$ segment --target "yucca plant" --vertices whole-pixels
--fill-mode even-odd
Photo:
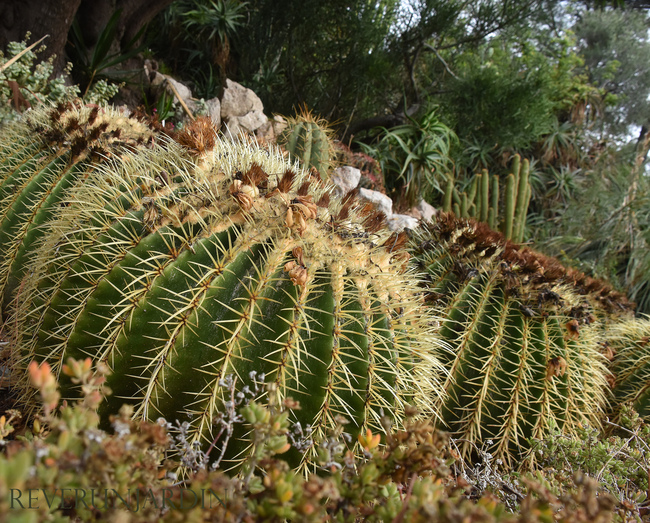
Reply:
[[[438,395],[440,370],[432,335],[433,317],[421,308],[416,278],[407,265],[406,236],[392,234],[383,226],[384,217],[349,198],[330,204],[328,185],[285,161],[279,151],[219,140],[209,119],[200,119],[178,136],[178,143],[164,139],[112,110],[70,106],[33,114],[25,122],[5,128],[1,136],[0,218],[5,309],[18,378],[31,360],[48,361],[57,376],[67,358],[90,358],[111,368],[108,384],[113,392],[100,413],[105,419],[124,403],[134,404],[137,418],[188,421],[187,440],[222,453],[224,440],[212,427],[217,414],[235,400],[230,394],[229,380],[235,380],[237,394],[251,394],[257,381],[273,381],[278,401],[291,396],[302,405],[291,414],[316,443],[323,441],[342,416],[348,419],[351,434],[385,432],[384,415],[399,426],[408,402],[431,414],[430,397]],[[245,454],[250,435],[240,434],[237,448],[225,455],[236,465]],[[318,449],[311,445],[293,464],[307,466]],[[74,384],[60,376],[65,396],[77,396]]]
[[[130,41],[125,42],[121,51],[115,52],[111,45],[117,40],[118,23],[122,13],[121,9],[117,9],[113,14],[98,36],[97,41],[94,46],[87,44],[84,40],[83,31],[77,17],[73,22],[66,48],[66,52],[74,64],[73,75],[81,86],[85,87],[83,96],[86,97],[96,82],[101,81],[121,81],[132,78],[138,74],[138,70],[121,70],[116,67],[123,64],[143,51],[145,45],[138,44],[144,32],[144,26]]]
[[[512,243],[482,223],[457,218],[451,214],[442,214],[436,222],[418,233],[413,241],[413,251],[420,268],[427,273],[426,290],[428,303],[444,319],[439,330],[440,337],[451,346],[453,352],[440,355],[450,374],[444,386],[445,398],[441,409],[443,424],[459,441],[463,452],[468,456],[474,449],[483,447],[508,466],[516,466],[526,455],[530,438],[543,439],[555,426],[572,435],[583,424],[598,426],[606,404],[607,362],[599,344],[599,326],[606,317],[631,310],[628,301],[603,283],[561,266],[558,261]]]
[[[410,208],[423,198],[426,200],[436,193],[443,193],[445,188],[444,183],[452,166],[450,151],[452,144],[458,139],[453,131],[441,122],[435,108],[428,111],[418,119],[408,116],[408,123],[389,129],[382,129],[377,145],[360,144],[365,152],[378,161],[384,174],[385,183],[390,195],[396,198],[398,206]]]

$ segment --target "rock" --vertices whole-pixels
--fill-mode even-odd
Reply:
[[[227,78],[226,84],[221,101],[221,119],[227,119],[233,117],[241,117],[251,112],[263,112],[263,105],[259,97],[251,90]]]
[[[169,76],[153,70],[149,75],[152,87],[160,89],[165,89],[167,93],[174,96],[174,100],[178,102],[179,99],[174,92],[174,88],[186,104],[190,101],[192,95],[191,91],[188,87]],[[173,89],[169,86],[173,86]]]
[[[411,216],[419,220],[424,221],[431,222],[434,217],[438,215],[438,210],[423,200],[420,200],[419,204],[408,211],[407,215]]]
[[[361,175],[361,173],[359,169],[349,166],[337,167],[330,175],[330,179],[336,186],[335,195],[340,198],[358,186]]]
[[[189,103],[192,96],[191,90],[186,86],[170,77],[166,75],[162,75],[166,77],[167,83],[172,85],[176,91],[174,94],[173,90],[168,86],[170,85],[166,86],[169,92],[173,94],[178,102],[178,96],[175,95],[177,93],[183,101]]]
[[[377,191],[360,188],[359,191],[359,197],[370,202],[374,204],[377,209],[382,212],[389,218],[392,214],[392,209],[393,203],[391,199],[387,196]]]
[[[221,127],[221,104],[219,98],[213,98],[205,102],[208,110],[208,115],[211,119],[217,129]]]
[[[405,229],[414,229],[418,227],[419,223],[418,219],[408,215],[398,214],[393,214],[387,218],[387,223],[389,229],[395,232],[399,232]]]
[[[224,121],[230,133],[234,137],[242,133],[246,134],[250,134],[254,133],[268,123],[268,119],[264,113],[259,111],[254,111],[239,117],[232,116],[225,120]]]
[[[272,118],[268,119],[267,123],[260,127],[254,132],[259,141],[270,143],[275,143],[278,137],[284,130],[288,126],[286,121],[281,115],[274,115]]]
[[[253,133],[267,124],[268,119],[263,112],[263,105],[261,101],[253,91],[237,83],[227,79],[227,85],[224,91],[221,101],[221,111],[220,113],[222,121],[226,126],[230,134],[235,137],[241,133]]]
[[[273,127],[273,132],[276,138],[288,127],[288,123],[284,117],[280,115],[274,115],[270,120]]]

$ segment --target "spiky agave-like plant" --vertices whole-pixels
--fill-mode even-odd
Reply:
[[[414,240],[413,250],[417,261],[428,274],[427,301],[444,319],[440,329],[440,337],[450,344],[453,352],[441,356],[450,374],[444,388],[447,395],[441,410],[443,423],[459,440],[464,453],[468,455],[477,447],[485,447],[508,466],[514,466],[526,453],[529,438],[543,438],[553,425],[571,435],[580,424],[599,425],[599,417],[605,407],[607,376],[606,362],[598,343],[598,317],[630,309],[627,300],[599,282],[563,267],[556,261],[528,249],[518,247],[482,223],[457,218],[451,214],[442,214],[436,222],[420,232]]]
[[[610,351],[613,359],[611,368],[613,373],[612,390],[615,401],[615,407],[625,403],[631,403],[635,410],[646,419],[650,419],[650,316],[641,318],[633,318],[613,324],[608,328],[604,341],[606,350]]]
[[[431,332],[434,319],[420,307],[416,278],[406,264],[405,237],[387,232],[382,215],[360,205],[352,198],[336,203],[329,201],[329,188],[311,175],[286,163],[279,152],[218,140],[209,121],[203,119],[178,137],[179,144],[153,135],[144,146],[106,148],[111,157],[100,161],[83,149],[63,162],[53,165],[51,179],[32,184],[46,193],[62,195],[54,200],[29,198],[29,186],[24,187],[26,208],[6,205],[5,222],[16,208],[26,232],[39,238],[24,245],[20,268],[8,263],[19,282],[7,310],[19,375],[31,360],[47,360],[58,374],[67,357],[87,357],[106,363],[112,371],[107,383],[114,393],[105,403],[103,414],[115,413],[123,403],[134,403],[136,417],[189,420],[188,439],[206,446],[213,442],[213,419],[231,398],[225,378],[233,376],[239,393],[251,385],[253,372],[275,383],[278,400],[291,396],[303,406],[290,415],[304,427],[310,425],[314,441],[323,441],[341,414],[349,420],[352,434],[362,431],[383,432],[382,416],[388,415],[398,427],[408,402],[430,413],[430,396],[438,394],[440,369]],[[0,146],[6,152],[26,143],[17,168],[25,180],[39,176],[33,157],[51,158],[70,143],[70,122],[83,126],[90,112],[70,107],[63,111],[55,110],[3,131]],[[74,182],[61,189],[62,170],[80,171]],[[65,138],[53,143],[46,133],[54,126]],[[74,397],[74,387],[61,376],[66,396]],[[306,467],[316,450],[310,448],[299,460]],[[99,133],[110,133],[115,114],[108,112],[108,126]],[[5,168],[3,181],[9,185],[13,167]],[[47,128],[44,140],[34,136],[34,129]],[[11,242],[5,238],[1,251],[5,257]],[[28,217],[43,212],[38,223]]]

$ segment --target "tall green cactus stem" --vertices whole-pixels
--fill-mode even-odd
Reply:
[[[523,241],[528,205],[531,194],[531,189],[529,181],[530,168],[529,159],[524,159],[521,166],[517,188],[516,195],[515,213],[514,220],[512,241],[519,243]]]
[[[493,174],[491,183],[487,170],[478,173],[471,179],[468,190],[461,193],[454,187],[449,188],[450,181],[445,193],[443,211],[447,212],[452,211],[460,218],[473,218],[488,224],[493,230],[500,230],[509,239],[516,242],[522,242],[524,238],[527,213],[532,191],[529,178],[530,168],[528,159],[522,161],[516,154],[513,159],[512,172],[508,174],[503,192],[504,196],[504,208],[499,210],[499,201],[501,189],[498,176]],[[458,204],[457,208],[451,204],[452,200]],[[499,216],[503,217],[499,225]]]
[[[452,202],[454,190],[454,179],[450,176],[447,181],[445,189],[444,197],[443,202],[443,212],[452,212]]]
[[[598,342],[598,317],[629,305],[624,298],[597,281],[562,267],[557,261],[530,250],[518,247],[482,223],[442,214],[436,222],[418,233],[412,246],[415,258],[421,269],[427,273],[427,301],[444,320],[440,329],[441,339],[451,345],[453,352],[441,356],[450,374],[445,386],[446,399],[441,408],[444,425],[458,440],[465,456],[485,445],[492,454],[511,467],[517,464],[529,449],[527,438],[543,438],[554,425],[573,435],[581,423],[597,426],[605,405],[607,369]]]
[[[480,221],[486,223],[488,222],[489,208],[490,204],[489,199],[489,176],[488,171],[484,169],[481,176],[480,184],[481,188],[480,209]]]
[[[505,211],[503,233],[506,239],[511,239],[513,234],[515,210],[517,183],[517,177],[511,172],[507,177],[506,181],[505,198]]]
[[[488,213],[488,223],[489,227],[493,230],[497,230],[497,222],[499,206],[499,179],[498,175],[492,175],[492,192],[490,196],[491,200],[491,204],[490,209]]]
[[[335,152],[331,137],[332,132],[325,121],[315,117],[306,111],[294,118],[289,119],[287,129],[283,132],[278,141],[291,155],[294,159],[298,159],[305,169],[315,168],[323,179],[328,179],[330,170],[334,167]]]
[[[615,323],[610,326],[605,337],[606,348],[613,359],[611,368],[614,376],[613,388],[614,404],[618,405],[630,402],[638,413],[647,420],[650,420],[650,318],[644,317]]]
[[[27,398],[26,364],[47,359],[57,374],[68,357],[95,359],[113,370],[107,382],[112,392],[101,412],[104,419],[125,403],[132,403],[139,418],[189,421],[188,440],[208,447],[215,437],[213,418],[232,399],[226,377],[234,377],[237,392],[245,393],[263,373],[275,386],[278,402],[291,395],[303,408],[291,412],[292,420],[311,427],[314,442],[322,442],[343,415],[353,436],[362,431],[383,432],[382,416],[388,415],[399,427],[407,402],[432,415],[430,397],[439,393],[441,372],[432,331],[436,318],[422,308],[418,280],[407,266],[406,236],[392,234],[384,227],[383,215],[369,211],[351,197],[342,202],[329,202],[329,188],[305,171],[294,171],[278,151],[218,140],[209,120],[199,120],[174,142],[152,134],[144,145],[111,143],[106,149],[111,158],[101,161],[80,148],[75,181],[60,187],[75,155],[62,152],[70,141],[66,129],[71,121],[86,122],[88,108],[69,109],[35,114],[23,123],[4,128],[0,136],[0,151],[20,150],[12,166],[3,169],[3,188],[13,185],[12,178],[24,180],[27,202],[30,189],[60,194],[57,199],[41,198],[40,211],[46,214],[38,224],[27,224],[28,234],[38,231],[39,239],[26,243],[21,266],[13,275],[21,281],[6,309],[13,353],[18,359],[15,372]],[[138,126],[106,109],[107,134],[114,123],[119,129]],[[242,434],[237,457],[230,453],[233,466],[244,457],[250,435]],[[316,451],[312,445],[295,463],[307,468]],[[79,396],[75,386],[60,375],[65,397]],[[2,226],[23,207],[8,203]],[[35,130],[61,127],[62,141]],[[50,179],[39,178],[44,165],[50,165]],[[2,256],[12,248],[12,240],[3,240]],[[62,153],[70,160],[51,164]],[[215,457],[224,440],[216,440]]]

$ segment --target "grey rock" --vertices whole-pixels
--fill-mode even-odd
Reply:
[[[268,119],[266,123],[255,130],[255,134],[258,139],[264,142],[271,143],[275,143],[280,135],[287,126],[286,120],[281,115],[274,115],[272,118]]]
[[[270,120],[272,127],[275,141],[284,131],[288,127],[288,123],[285,118],[280,115],[274,115]]]
[[[220,113],[222,121],[230,134],[235,137],[242,133],[248,134],[253,133],[262,128],[268,123],[268,119],[263,112],[263,105],[261,101],[253,91],[237,83],[227,79],[227,86],[222,96]]]
[[[205,102],[208,110],[208,115],[211,119],[217,129],[221,127],[221,104],[219,99],[215,97]]]
[[[226,120],[232,117],[241,117],[253,112],[263,112],[263,105],[259,97],[251,90],[227,78],[226,84],[221,101],[221,119]]]
[[[240,117],[232,116],[222,121],[227,130],[226,132],[234,138],[241,134],[253,134],[257,132],[257,130],[263,128],[268,123],[268,119],[263,112],[255,111]]]
[[[424,221],[431,222],[433,218],[437,217],[438,210],[423,200],[420,200],[419,204],[408,211],[407,214],[419,220]]]
[[[264,125],[268,122],[268,117],[261,111],[253,111],[248,113],[243,116],[237,118],[237,122],[240,127],[249,132],[253,132]]]
[[[361,174],[359,169],[349,166],[335,168],[329,178],[336,187],[335,191],[335,195],[340,198],[358,186],[360,180]]]
[[[363,188],[359,188],[359,194],[360,198],[368,201],[374,204],[377,209],[382,212],[389,218],[392,214],[392,209],[393,203],[391,199],[387,196],[377,191],[370,190]]]
[[[388,228],[395,232],[399,232],[406,228],[411,229],[416,229],[419,225],[418,219],[408,215],[398,214],[394,214],[389,216],[387,220]]]
[[[151,79],[151,86],[160,90],[165,89],[167,93],[174,96],[175,101],[179,101],[174,91],[170,86],[171,84],[185,103],[189,102],[192,96],[191,90],[188,87],[167,75],[155,71],[150,74],[149,78]]]

